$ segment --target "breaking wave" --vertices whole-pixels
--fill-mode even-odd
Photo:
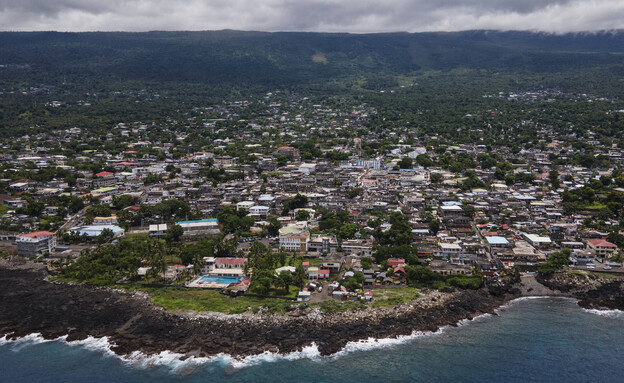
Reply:
[[[338,352],[329,356],[322,356],[316,344],[313,343],[299,351],[284,353],[266,351],[260,354],[238,357],[223,353],[208,357],[187,356],[169,351],[164,351],[158,354],[146,354],[139,351],[135,351],[127,355],[119,356],[112,351],[114,344],[106,337],[97,338],[90,336],[82,340],[67,341],[65,336],[46,340],[38,333],[32,334],[16,339],[9,339],[6,335],[0,339],[0,345],[10,344],[12,350],[18,351],[30,345],[49,342],[62,342],[72,347],[81,347],[87,350],[99,352],[106,356],[119,358],[122,362],[134,367],[142,369],[149,369],[161,367],[177,373],[187,373],[208,364],[215,364],[225,368],[237,370],[265,363],[271,363],[285,360],[290,361],[304,359],[315,361],[320,361],[339,358],[351,353],[390,347],[415,341],[420,338],[435,336],[443,333],[452,326],[444,326],[434,332],[428,332],[416,331],[409,335],[403,335],[387,338],[371,338],[349,342]],[[465,319],[457,323],[457,326],[462,326],[491,316],[491,314],[484,314],[471,319]]]
[[[583,309],[584,311],[595,315],[613,318],[624,318],[624,311],[615,309],[614,310],[604,309],[606,310],[592,309]]]

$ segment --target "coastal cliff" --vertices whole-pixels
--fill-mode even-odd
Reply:
[[[237,356],[257,354],[267,351],[285,353],[297,351],[314,343],[323,356],[339,352],[348,342],[372,338],[384,338],[410,334],[416,331],[435,331],[442,327],[486,313],[494,313],[495,309],[519,295],[519,290],[497,289],[464,290],[445,293],[434,291],[425,292],[416,301],[390,308],[370,309],[343,313],[324,313],[308,309],[297,309],[282,315],[249,314],[233,315],[187,315],[170,313],[154,305],[142,294],[135,294],[81,284],[53,283],[46,281],[46,271],[31,264],[8,264],[4,262],[0,267],[0,334],[15,338],[38,332],[47,340],[66,335],[68,341],[84,339],[89,336],[108,337],[115,353],[123,356],[135,351],[154,354],[167,350],[188,356],[204,357],[224,353]],[[605,294],[618,293],[610,287]]]

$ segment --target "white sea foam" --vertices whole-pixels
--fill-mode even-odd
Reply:
[[[117,356],[112,350],[113,344],[110,342],[108,337],[97,338],[90,336],[82,340],[70,341],[68,342],[64,339],[69,346],[77,346],[92,351],[100,352],[106,355],[111,356]],[[57,340],[61,340],[60,338]]]
[[[585,311],[589,313],[591,313],[595,315],[614,318],[624,318],[624,311],[615,309],[614,310],[610,310],[588,309],[582,309]]]
[[[525,297],[522,297],[514,299],[494,310],[497,315],[502,311],[514,305],[524,301],[536,300],[547,299],[553,299],[564,300],[579,301],[575,298],[558,296],[529,296]]]
[[[46,342],[61,341],[70,346],[83,348],[92,351],[99,352],[105,355],[120,358],[123,362],[138,368],[147,369],[158,367],[167,368],[174,372],[182,373],[189,372],[198,367],[212,362],[227,368],[240,369],[264,363],[269,363],[286,360],[293,360],[306,359],[316,361],[320,361],[332,358],[339,358],[353,352],[364,351],[396,346],[402,344],[411,342],[417,339],[442,334],[452,326],[445,326],[434,332],[426,332],[416,331],[409,335],[405,335],[389,338],[370,338],[357,341],[348,342],[342,350],[330,356],[321,356],[318,346],[313,343],[299,351],[284,354],[277,352],[266,351],[259,354],[242,357],[236,357],[223,353],[209,357],[197,357],[193,356],[185,358],[185,355],[168,351],[150,355],[137,351],[121,357],[112,351],[113,344],[108,337],[97,338],[90,336],[82,340],[72,341],[67,341],[65,336],[49,340],[45,340],[41,335],[37,333],[13,340],[8,340],[6,335],[0,339],[0,344],[11,343],[20,349],[29,345]],[[491,314],[484,314],[471,319],[461,320],[457,325],[461,326],[491,316]]]
[[[432,336],[437,334],[441,334],[449,327],[446,326],[439,329],[435,332],[429,332],[415,331],[409,335],[401,335],[394,338],[370,338],[357,341],[348,342],[342,350],[330,356],[332,358],[338,358],[344,356],[349,353],[361,351],[366,351],[383,348],[391,347],[411,342],[417,339]]]
[[[485,313],[480,315],[479,315],[471,319],[468,319],[468,318],[460,320],[457,324],[458,327],[466,325],[470,323],[471,323],[483,320],[493,316],[493,315],[489,313]]]

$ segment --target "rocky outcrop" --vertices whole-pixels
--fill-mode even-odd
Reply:
[[[558,294],[575,298],[579,300],[578,304],[583,308],[592,309],[613,309],[624,310],[624,280],[620,279],[601,279],[585,277],[565,273],[561,273],[550,277],[537,276],[536,279],[539,283]]]
[[[137,350],[150,355],[167,350],[186,355],[203,357],[223,353],[239,356],[261,353],[267,351],[288,353],[299,350],[315,342],[323,356],[338,352],[349,342],[370,338],[384,338],[410,334],[415,331],[432,331],[484,313],[490,313],[509,300],[521,295],[556,295],[576,297],[584,308],[624,309],[623,281],[603,282],[561,275],[550,279],[523,278],[516,289],[499,286],[486,289],[448,292],[428,291],[422,293],[420,298],[408,304],[387,308],[325,314],[313,309],[296,309],[284,315],[251,314],[227,315],[212,313],[200,315],[194,313],[174,314],[152,305],[146,294],[131,293],[81,284],[53,283],[46,281],[46,270],[38,265],[21,261],[10,263],[0,260],[0,336],[7,334],[11,339],[39,332],[46,340],[66,335],[68,341],[107,336],[117,354],[124,355]]]
[[[249,355],[266,351],[293,352],[315,343],[323,356],[338,352],[349,342],[363,339],[393,337],[410,334],[414,331],[434,331],[443,326],[457,324],[460,320],[492,312],[512,297],[499,291],[495,296],[484,289],[475,291],[461,291],[449,293],[429,292],[417,301],[392,308],[363,310],[354,312],[325,314],[312,310],[296,310],[286,315],[183,315],[173,314],[154,306],[141,294],[134,294],[81,284],[50,283],[45,280],[45,273],[39,269],[0,266],[0,334],[8,334],[12,338],[40,332],[47,340],[68,334],[67,341],[84,339],[89,336],[98,337],[108,336],[117,354],[124,355],[136,351],[152,354],[167,350],[191,356],[207,356],[223,353],[234,355]]]

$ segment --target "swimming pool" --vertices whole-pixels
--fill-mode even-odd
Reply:
[[[200,276],[198,280],[197,281],[198,284],[219,285],[226,285],[226,286],[232,283],[237,283],[241,281],[238,278],[232,277],[208,276]]]

